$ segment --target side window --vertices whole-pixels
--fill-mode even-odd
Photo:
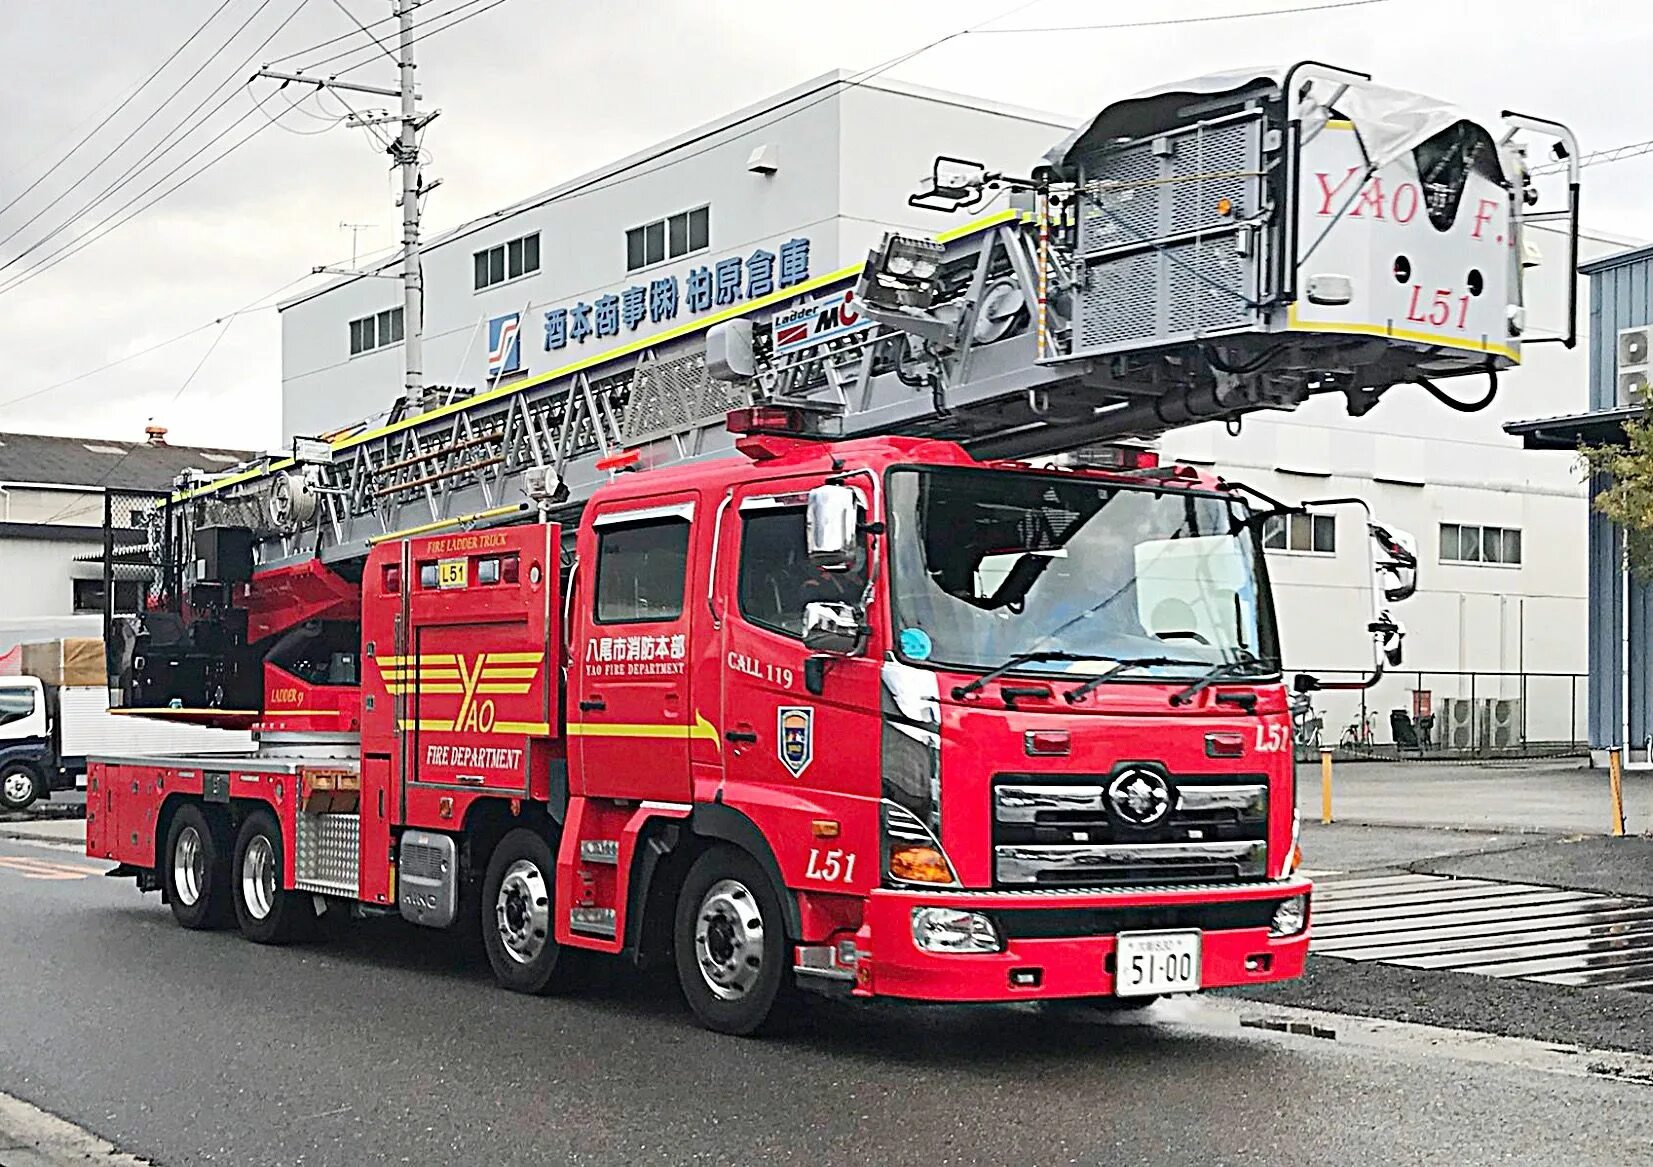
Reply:
[[[865,587],[865,567],[842,572],[826,572],[812,565],[807,555],[805,510],[800,506],[760,510],[743,514],[737,590],[740,611],[745,621],[794,638],[802,638],[804,606],[813,601],[855,602]]]
[[[594,619],[599,624],[662,622],[678,619],[683,611],[690,525],[684,518],[667,518],[599,528]]]
[[[33,689],[23,688],[14,688],[8,689],[0,688],[0,725],[22,720],[32,714],[35,709],[35,696]]]

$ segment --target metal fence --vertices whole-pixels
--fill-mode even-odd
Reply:
[[[1299,695],[1294,721],[1298,756],[1307,760],[1327,747],[1343,758],[1422,759],[1435,760],[1567,756],[1587,753],[1586,673],[1403,671],[1387,673],[1369,690],[1332,690]],[[1308,670],[1326,682],[1370,679],[1369,670]]]

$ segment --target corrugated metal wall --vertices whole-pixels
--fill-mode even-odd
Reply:
[[[1653,588],[1631,581],[1629,587],[1629,665],[1626,671],[1622,655],[1626,608],[1621,538],[1612,524],[1592,512],[1589,522],[1589,587],[1588,654],[1590,676],[1588,700],[1590,745],[1600,750],[1623,744],[1640,757],[1653,730],[1653,668],[1649,668],[1653,636]],[[1623,329],[1653,324],[1653,257],[1645,256],[1591,273],[1589,330],[1590,362],[1589,402],[1592,410],[1614,407],[1616,402],[1616,358],[1618,333]],[[1628,735],[1622,722],[1627,672],[1629,684]],[[1592,478],[1592,493],[1600,489],[1603,479]]]

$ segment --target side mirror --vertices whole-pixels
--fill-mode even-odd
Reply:
[[[1415,539],[1407,532],[1368,521],[1368,530],[1382,555],[1374,561],[1376,584],[1381,588],[1385,602],[1398,603],[1412,596],[1416,592],[1418,581],[1418,559]]]
[[[803,639],[805,646],[811,650],[836,655],[852,655],[859,650],[864,633],[859,617],[853,607],[846,603],[817,601],[805,604]]]
[[[1399,667],[1403,659],[1403,644],[1406,633],[1403,625],[1384,612],[1379,620],[1372,624],[1371,628],[1384,661],[1392,668]]]
[[[830,571],[846,570],[856,564],[858,549],[859,497],[851,488],[838,484],[824,484],[809,491],[806,515],[806,534],[809,558],[817,566]]]

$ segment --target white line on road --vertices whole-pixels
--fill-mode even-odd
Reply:
[[[151,1161],[120,1152],[114,1145],[94,1134],[10,1095],[0,1093],[0,1162],[7,1167],[83,1167],[90,1162],[104,1167],[149,1167]]]

